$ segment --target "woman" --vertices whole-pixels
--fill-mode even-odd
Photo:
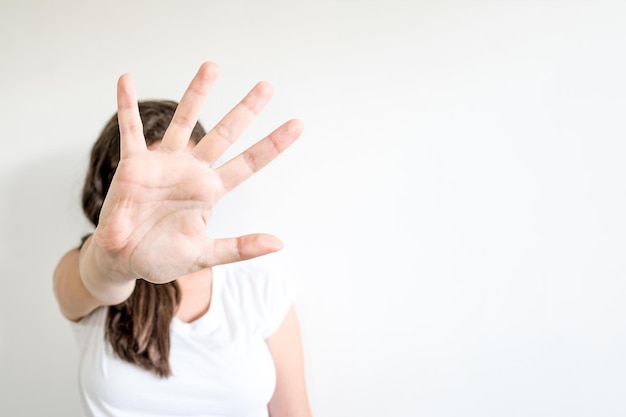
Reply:
[[[138,106],[131,75],[123,75],[118,82],[118,113],[105,128],[92,150],[91,161],[83,193],[83,208],[96,227],[79,248],[71,250],[61,259],[54,273],[55,294],[63,315],[75,324],[80,356],[80,386],[85,416],[103,416],[311,416],[304,381],[302,349],[297,318],[284,283],[265,273],[251,268],[247,262],[231,264],[280,250],[282,243],[272,235],[258,234],[214,240],[205,235],[211,209],[221,197],[275,158],[299,137],[303,125],[297,120],[289,121],[236,157],[216,168],[210,167],[241,134],[270,99],[272,87],[261,82],[207,134],[197,122],[201,107],[218,73],[217,65],[205,62],[191,82],[177,107],[173,102],[145,102]]]

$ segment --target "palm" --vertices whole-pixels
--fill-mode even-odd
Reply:
[[[210,166],[240,134],[268,101],[271,94],[267,84],[259,84],[213,129],[193,148],[188,146],[190,132],[197,119],[204,97],[216,77],[215,67],[211,64],[204,64],[181,100],[172,122],[160,144],[153,150],[147,150],[143,136],[131,79],[122,76],[118,88],[118,99],[121,140],[121,159],[105,201],[94,237],[122,270],[152,282],[162,283],[213,265],[251,258],[277,250],[281,243],[273,236],[256,234],[237,238],[213,240],[206,238],[206,227],[211,210],[222,196],[272,160],[298,137],[301,131],[301,124],[296,121],[288,122],[237,157],[215,169]]]

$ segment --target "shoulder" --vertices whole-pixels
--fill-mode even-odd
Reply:
[[[99,327],[105,323],[107,315],[109,309],[108,306],[100,306],[95,309],[77,321],[72,322],[72,326],[76,328],[86,328]]]
[[[294,292],[289,280],[283,273],[249,261],[224,265],[214,271],[214,278],[219,290],[221,299],[256,322],[264,338],[270,337],[282,321],[293,301]]]
[[[98,345],[102,341],[104,341],[105,324],[108,310],[108,307],[103,306],[97,308],[87,315],[75,322],[70,322],[80,353],[86,348],[84,347]]]
[[[250,261],[245,261],[232,264],[223,265],[214,271],[215,279],[218,280],[221,290],[235,297],[249,302],[255,299],[262,300],[282,295],[286,297],[292,295],[292,287],[287,276],[284,273]]]

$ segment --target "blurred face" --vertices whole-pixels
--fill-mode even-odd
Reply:
[[[196,142],[192,139],[190,139],[188,143],[187,149],[190,150],[191,150],[196,146],[197,142]],[[148,146],[149,151],[150,150],[154,150],[160,145],[161,141],[157,141]]]

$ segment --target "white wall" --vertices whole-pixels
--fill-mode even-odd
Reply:
[[[79,210],[78,197],[90,145],[115,108],[115,80],[123,71],[135,73],[141,98],[178,98],[202,60],[219,62],[223,72],[201,118],[208,127],[261,78],[275,84],[275,100],[234,150],[238,152],[285,119],[298,116],[307,124],[303,138],[279,160],[224,200],[213,219],[216,236],[269,231],[283,238],[288,248],[269,260],[297,271],[298,302],[305,339],[310,396],[316,416],[621,416],[626,414],[626,305],[626,218],[626,124],[626,3],[594,1],[276,1],[85,2],[77,1],[0,2],[0,88],[1,94],[0,211],[0,416],[77,416],[75,348],[69,326],[58,313],[51,289],[51,272],[59,256],[89,230]]]

